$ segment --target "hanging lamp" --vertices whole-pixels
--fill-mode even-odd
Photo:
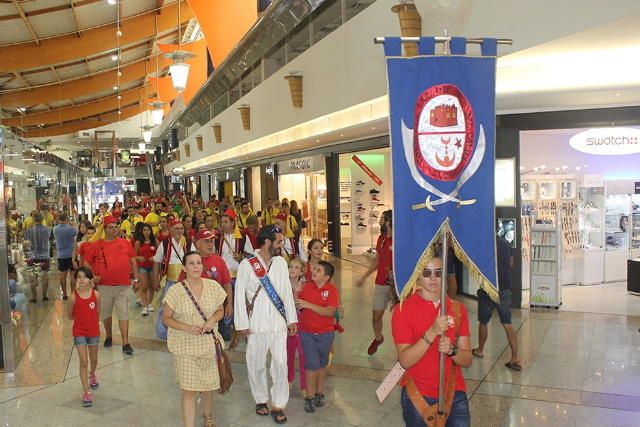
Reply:
[[[184,62],[196,56],[195,54],[181,49],[181,2],[178,0],[178,49],[171,52],[165,55],[166,58],[171,59],[172,63],[169,67],[174,88],[178,93],[182,93],[186,89],[189,73],[190,65]]]

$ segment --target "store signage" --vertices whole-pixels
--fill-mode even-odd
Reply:
[[[571,147],[578,151],[589,154],[598,155],[622,155],[640,153],[640,129],[630,128],[594,128],[577,134],[570,138],[569,143]]]
[[[515,158],[509,158],[505,159],[495,159],[495,205],[501,207],[516,207],[516,200],[515,165]]]
[[[310,157],[298,158],[278,163],[278,175],[310,172],[324,169],[324,160],[322,156],[312,156]]]
[[[352,155],[352,159],[370,178],[379,186],[381,186],[383,182],[369,167],[365,165],[363,161],[356,155]]]

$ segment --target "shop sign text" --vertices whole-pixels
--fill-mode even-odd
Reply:
[[[578,151],[589,154],[596,155],[622,155],[640,153],[640,129],[630,128],[594,128],[577,134],[570,138],[569,143],[571,147]]]

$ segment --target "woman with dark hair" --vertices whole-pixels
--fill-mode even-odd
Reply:
[[[111,211],[111,215],[113,215],[116,220],[120,220],[120,218],[122,214],[122,206],[120,201],[117,200],[113,203]]]
[[[136,232],[134,236],[135,241],[134,246],[134,250],[136,254],[136,259],[138,263],[138,274],[140,286],[138,294],[141,300],[142,307],[141,312],[142,316],[146,316],[155,310],[151,304],[153,298],[154,290],[150,283],[150,277],[153,267],[154,261],[154,257],[158,244],[150,225],[143,223],[138,224],[143,224],[139,232]]]
[[[362,286],[366,278],[376,270],[374,298],[373,303],[372,325],[375,337],[368,348],[368,354],[371,355],[375,354],[378,348],[384,341],[382,333],[384,313],[389,304],[395,304],[397,299],[393,285],[392,262],[392,210],[388,210],[383,212],[380,218],[380,234],[377,241],[376,248],[376,261],[356,284],[358,287]]]
[[[187,278],[169,289],[163,301],[163,322],[168,328],[168,349],[174,355],[175,372],[182,391],[182,410],[183,426],[188,427],[195,427],[196,399],[197,392],[201,393],[204,422],[204,427],[214,427],[213,416],[213,391],[220,389],[220,379],[216,361],[215,343],[210,334],[216,334],[218,341],[223,341],[217,332],[217,324],[224,316],[223,303],[227,295],[223,288],[215,281],[202,278],[203,266],[201,256],[196,251],[190,251],[183,256],[183,268]]]
[[[304,221],[302,217],[302,213],[297,204],[296,200],[291,200],[289,205],[290,207],[290,214],[296,221],[298,225],[296,232],[297,235],[300,236],[302,232],[302,229],[306,228],[306,221]]]
[[[312,273],[322,259],[324,247],[324,243],[318,239],[313,239],[309,241],[307,246],[308,254],[308,262],[306,263],[305,282],[312,282]]]
[[[185,215],[181,218],[184,228],[184,235],[187,239],[192,241],[195,237],[196,232],[194,228],[193,227],[193,218],[189,215]]]

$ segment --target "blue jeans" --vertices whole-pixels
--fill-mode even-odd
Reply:
[[[163,340],[167,340],[168,329],[163,322],[163,300],[167,293],[168,289],[176,283],[176,282],[170,280],[166,280],[166,282],[162,292],[160,307],[157,313],[156,324],[156,334],[158,338]]]
[[[470,415],[468,401],[466,393],[461,391],[456,391],[454,397],[451,412],[446,423],[446,427],[470,427]],[[404,387],[401,394],[401,404],[403,412],[403,419],[407,427],[423,427],[427,426],[421,414],[416,409],[410,399]],[[438,399],[424,397],[425,401],[430,405],[437,404]]]

